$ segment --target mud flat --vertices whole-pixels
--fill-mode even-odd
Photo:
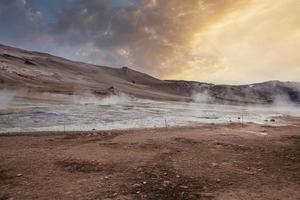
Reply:
[[[252,124],[234,124],[202,125],[194,127],[124,130],[120,131],[90,132],[69,132],[65,134],[47,134],[29,133],[18,135],[0,135],[0,199],[102,199],[148,199],[152,200],[197,199],[265,199],[276,199],[295,200],[300,198],[300,118],[284,118],[292,125],[286,126],[271,126]]]
[[[19,132],[40,132],[51,131],[55,132],[68,131],[80,131],[103,130],[142,128],[156,128],[168,126],[192,126],[204,123],[253,123],[269,125],[275,125],[271,120],[275,117],[282,116],[291,116],[300,117],[300,106],[253,105],[249,106],[216,104],[189,102],[156,101],[136,98],[132,99],[125,95],[121,96],[112,96],[103,99],[91,98],[81,98],[80,103],[72,102],[66,103],[34,102],[21,99],[14,100],[9,107],[0,110],[0,134],[4,133]],[[275,124],[280,124],[277,120]]]

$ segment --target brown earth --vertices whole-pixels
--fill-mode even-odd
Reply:
[[[47,133],[41,134],[5,135],[0,136],[0,199],[83,199],[87,200],[92,199],[147,199],[151,200],[198,199],[243,200],[256,199],[272,200],[276,199],[295,200],[300,199],[300,118],[289,120],[294,125],[274,127],[251,124],[204,125],[196,127],[189,127],[161,129],[128,130],[124,131],[72,133],[64,134],[53,134]]]

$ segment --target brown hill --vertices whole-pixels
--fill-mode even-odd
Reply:
[[[273,81],[249,85],[234,86],[230,85],[218,85],[189,81],[183,81],[161,80],[140,72],[135,71],[127,67],[117,68],[113,68],[71,61],[63,58],[44,53],[28,51],[16,48],[0,45],[0,89],[25,89],[30,93],[48,92],[53,93],[70,94],[79,94],[92,93],[96,95],[106,95],[120,91],[127,94],[142,98],[165,100],[192,101],[194,94],[203,94],[209,96],[209,101],[225,102],[230,103],[271,103],[280,100],[290,101],[296,103],[300,103],[300,84],[293,82],[285,82]]]

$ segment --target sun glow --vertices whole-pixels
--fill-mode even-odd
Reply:
[[[245,83],[259,81],[263,81],[267,79],[273,79],[300,80],[300,58],[296,52],[300,52],[300,45],[298,24],[300,24],[300,16],[298,12],[300,9],[300,2],[292,0],[278,1],[275,2],[270,0],[262,1],[256,0],[241,8],[236,9],[217,22],[212,23],[204,30],[200,30],[193,38],[189,46],[191,58],[185,57],[190,60],[182,67],[172,73],[167,75],[166,78],[171,79],[185,79],[208,81],[222,83]]]

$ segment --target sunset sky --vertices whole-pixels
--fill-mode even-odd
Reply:
[[[180,79],[219,83],[240,84],[258,82],[270,80],[300,81],[300,0],[294,0],[0,0],[0,43],[32,50],[48,52],[52,54],[75,60],[114,67],[126,66],[152,75],[162,79]]]

